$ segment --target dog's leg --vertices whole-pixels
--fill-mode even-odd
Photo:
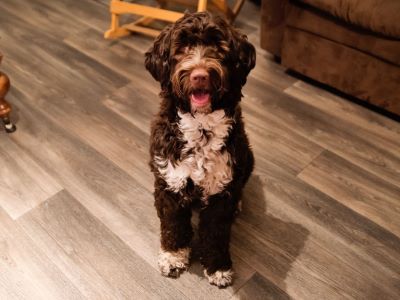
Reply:
[[[187,269],[189,265],[190,253],[190,249],[189,245],[191,241],[193,234],[191,223],[191,209],[189,205],[183,206],[179,195],[175,193],[164,190],[160,190],[155,192],[155,204],[161,223],[161,247],[158,261],[158,265],[162,275],[172,277],[178,277],[180,273]]]
[[[210,197],[208,205],[200,212],[199,234],[200,240],[200,250],[201,262],[205,269],[204,272],[210,283],[219,287],[225,287],[232,284],[233,271],[232,270],[232,262],[230,256],[229,248],[231,227],[237,207],[237,201],[233,200],[229,193],[226,192]]]

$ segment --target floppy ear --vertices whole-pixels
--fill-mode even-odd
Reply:
[[[254,68],[256,60],[256,52],[254,47],[248,40],[246,35],[240,33],[234,29],[232,29],[232,42],[231,49],[233,50],[234,56],[233,60],[235,65],[234,68],[236,73],[239,77],[241,86],[243,86],[246,82],[247,77],[250,71]]]
[[[164,28],[154,42],[153,46],[145,53],[145,65],[146,69],[150,72],[154,79],[160,82],[166,79],[169,74],[170,67],[169,64],[169,53],[171,41],[172,24]]]

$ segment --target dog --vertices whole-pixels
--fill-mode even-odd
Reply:
[[[242,190],[253,169],[254,159],[245,130],[239,103],[242,97],[241,89],[245,85],[249,71],[255,67],[256,54],[254,46],[248,42],[247,37],[228,24],[222,17],[214,16],[207,12],[199,12],[186,14],[175,23],[166,27],[156,39],[153,45],[145,54],[145,67],[161,85],[161,108],[151,124],[150,151],[150,166],[155,178],[155,205],[161,224],[161,248],[158,260],[159,269],[164,276],[177,277],[189,267],[193,231],[191,223],[192,208],[195,203],[200,203],[199,223],[198,227],[199,241],[198,249],[200,261],[204,268],[204,273],[210,283],[219,287],[224,287],[232,284],[233,271],[229,248],[231,227],[239,204]]]

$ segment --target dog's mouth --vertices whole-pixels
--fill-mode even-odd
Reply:
[[[203,107],[208,105],[209,103],[210,105],[211,99],[210,93],[208,90],[204,89],[195,89],[190,95],[190,99],[193,107]]]

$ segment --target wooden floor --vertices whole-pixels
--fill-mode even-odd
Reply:
[[[143,67],[143,53],[151,44],[151,38],[136,35],[116,41],[105,41],[101,35],[109,27],[108,1],[96,0],[14,0],[0,2],[0,49],[5,55],[1,69],[11,77],[12,89],[8,97],[14,108],[13,118],[19,130],[10,135],[0,130],[0,299],[330,299],[400,299],[400,124],[288,75],[268,54],[259,48],[259,7],[247,1],[237,23],[258,48],[258,62],[249,79],[242,104],[247,130],[256,156],[256,167],[244,194],[244,209],[234,225],[231,246],[236,274],[234,286],[221,290],[208,284],[197,261],[178,281],[159,276],[156,264],[159,241],[159,222],[153,207],[152,176],[147,165],[148,153],[149,123],[158,106],[158,87]]]

